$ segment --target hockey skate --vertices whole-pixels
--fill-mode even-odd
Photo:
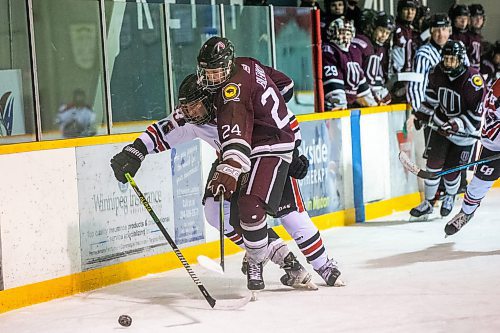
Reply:
[[[465,214],[462,210],[446,224],[444,230],[446,235],[445,237],[452,235],[458,232],[473,216],[473,214]]]
[[[421,221],[426,221],[431,213],[433,212],[433,208],[431,204],[428,200],[424,200],[421,204],[416,207],[411,209],[410,211],[411,219],[410,217],[410,222]]]
[[[252,296],[251,300],[253,301],[257,300],[257,292],[265,288],[263,277],[263,263],[253,264],[255,263],[248,262],[247,269],[247,288],[252,292]]]
[[[300,263],[292,252],[289,252],[287,256],[284,259],[284,264],[280,267],[285,270],[286,274],[281,277],[280,280],[284,286],[289,286],[295,288],[303,288],[308,289],[317,290],[318,288],[314,282],[312,282],[312,275],[306,271],[306,270]]]
[[[440,210],[440,215],[443,217],[445,217],[449,215],[453,209],[455,200],[455,195],[446,195],[443,200]]]
[[[338,269],[337,264],[334,260],[330,259],[328,259],[328,260],[323,266],[319,268],[319,269],[315,271],[321,276],[328,286],[341,287],[346,285],[344,281],[343,281],[338,277],[342,274],[341,273]]]

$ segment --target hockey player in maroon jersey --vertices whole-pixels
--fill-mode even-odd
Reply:
[[[483,199],[496,180],[500,178],[500,159],[496,159],[476,167],[473,179],[467,187],[466,191],[460,212],[444,226],[446,235],[452,235],[459,231],[473,216]],[[486,96],[483,103],[483,115],[484,119],[481,131],[481,140],[482,146],[479,159],[486,158],[500,153],[500,80],[496,80]]]
[[[185,77],[179,89],[179,99],[180,105],[167,117],[149,126],[133,144],[127,146],[119,153],[113,157],[111,164],[118,180],[126,183],[125,173],[130,172],[133,176],[137,172],[143,159],[146,155],[165,151],[175,147],[181,143],[199,138],[210,144],[218,152],[220,148],[214,109],[212,105],[212,96],[202,89],[197,83],[197,78],[195,74]],[[287,206],[277,216],[285,228],[295,240],[308,261],[328,285],[342,285],[335,272],[331,267],[336,265],[336,261],[329,259],[324,247],[318,230],[303,207],[297,180],[291,176],[301,179],[306,175],[308,166],[307,158],[305,164],[302,156],[293,159],[290,169],[290,176],[285,186],[281,206]],[[297,260],[295,256],[273,230],[269,228],[268,233],[269,241],[268,256],[271,261],[284,269],[286,274],[281,278],[281,282],[287,286],[298,287],[310,284],[311,276]],[[235,218],[238,214],[237,206],[232,199],[231,208],[229,202],[225,202],[225,209],[224,234],[237,245],[244,249],[241,233],[233,227]],[[279,87],[286,101],[293,97],[293,81],[284,74],[269,67],[263,66]],[[208,223],[219,229],[219,205],[215,202],[212,194],[207,190],[204,197],[205,215]],[[291,114],[291,123],[297,139],[300,143],[300,132],[295,117]],[[216,171],[214,167],[210,175]]]
[[[419,110],[415,112],[416,122],[415,126],[420,128],[424,124],[431,122],[438,130],[431,130],[428,146],[428,157],[426,165],[427,170],[434,172],[447,168],[468,163],[470,158],[471,149],[476,139],[452,134],[458,132],[465,134],[477,134],[481,121],[481,103],[485,90],[482,78],[478,71],[465,65],[466,53],[464,45],[458,41],[448,41],[442,49],[442,60],[429,75],[429,83],[426,91],[425,100]],[[453,207],[456,194],[460,185],[460,171],[444,175],[444,183],[446,190],[446,195],[441,206],[440,213],[443,217],[449,215]],[[411,216],[420,217],[432,213],[433,207],[430,202],[434,197],[439,186],[440,178],[425,180],[425,199],[421,204],[410,211]]]
[[[394,29],[395,25],[393,17],[383,12],[378,12],[368,9],[363,9],[360,25],[361,30],[353,39],[352,44],[360,50],[362,57],[362,68],[373,95],[378,105],[388,105],[391,101],[391,96],[385,85],[388,69],[388,56],[387,41]]]
[[[481,32],[485,22],[485,12],[483,6],[480,4],[473,4],[468,6],[470,15],[469,29],[467,33],[468,37],[467,53],[470,59],[471,66],[477,69],[481,68],[480,67],[482,50],[482,42],[483,38]]]
[[[363,106],[376,106],[377,104],[366,81],[365,75],[361,67],[361,55],[360,51],[350,44],[355,34],[355,30],[351,21],[346,21],[342,17],[331,22],[327,32],[328,40],[322,46],[324,97],[326,110],[339,110],[358,105]]]
[[[266,257],[268,241],[266,214],[276,215],[288,177],[288,171],[295,147],[295,134],[290,124],[289,113],[279,89],[263,68],[262,64],[252,58],[234,57],[234,48],[231,42],[224,38],[212,37],[201,47],[198,57],[198,79],[203,87],[214,92],[214,104],[216,111],[218,132],[221,145],[221,161],[207,187],[217,199],[218,193],[223,193],[226,201],[238,190],[237,198],[240,222],[248,260],[247,287],[251,290],[262,290],[265,286],[263,279],[263,263]],[[329,270],[339,276],[338,269],[331,264]]]
[[[411,72],[413,60],[416,50],[420,45],[420,40],[419,35],[413,23],[414,22],[419,4],[417,0],[399,0],[397,4],[397,8],[396,27],[393,36],[393,43],[391,51],[392,65],[394,73]],[[406,102],[406,84],[402,81],[397,81],[391,89],[391,93],[395,102]]]

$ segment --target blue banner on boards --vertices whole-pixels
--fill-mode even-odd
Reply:
[[[344,196],[342,152],[342,142],[341,119],[330,119],[328,120],[300,123],[302,139],[302,143],[298,150],[309,159],[310,165],[307,176],[303,179],[298,181],[305,204],[310,216],[316,216],[345,209]]]
[[[172,176],[172,186],[174,202],[175,230],[175,241],[177,245],[203,241],[205,232],[204,225],[202,198],[204,186],[202,175],[202,168],[200,160],[201,156],[201,145],[199,139],[181,144],[171,150]]]

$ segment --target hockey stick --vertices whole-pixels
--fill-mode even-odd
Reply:
[[[450,168],[446,169],[436,172],[431,172],[424,170],[420,169],[414,162],[410,160],[409,156],[404,152],[400,150],[399,157],[400,161],[406,169],[420,178],[427,179],[434,179],[440,177],[444,175],[458,171],[469,168],[470,166],[479,165],[495,160],[500,159],[500,154],[493,155],[476,161]]]
[[[219,232],[220,240],[220,265],[223,271],[225,270],[224,253],[225,253],[224,248],[224,194],[222,191],[219,198],[220,203],[219,228],[220,228]]]
[[[125,173],[125,177],[134,190],[141,202],[148,212],[154,221],[182,264],[209,304],[211,308],[224,310],[237,309],[247,304],[250,300],[250,296],[236,300],[230,304],[221,303],[215,299],[210,295],[189,264],[165,228],[162,224],[145,197],[138,187],[134,179],[129,173]]]
[[[477,135],[472,134],[463,132],[458,132],[450,131],[449,134],[452,135],[453,135],[466,138],[473,138],[479,140],[481,137]],[[437,132],[438,132],[439,128],[431,124],[426,125],[433,130]]]

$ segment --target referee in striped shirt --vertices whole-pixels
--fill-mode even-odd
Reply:
[[[441,60],[441,50],[448,40],[451,33],[451,25],[448,16],[444,14],[434,14],[430,19],[430,29],[431,37],[430,41],[419,48],[416,53],[413,62],[413,71],[416,75],[414,81],[410,81],[408,86],[407,101],[411,106],[413,112],[418,111],[425,96],[425,91],[428,84],[428,75],[432,68],[436,66]],[[417,131],[421,127],[416,124]]]

